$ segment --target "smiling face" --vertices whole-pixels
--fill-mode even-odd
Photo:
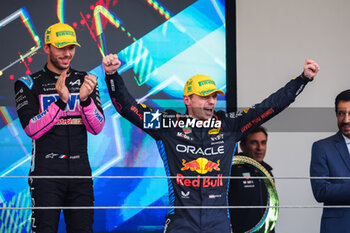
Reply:
[[[262,162],[265,156],[267,147],[267,136],[262,132],[257,132],[248,135],[244,144],[241,143],[240,146],[243,153],[244,154],[249,156],[259,162]]]
[[[186,105],[188,110],[188,114],[190,115],[194,118],[201,120],[206,120],[210,119],[213,115],[215,106],[217,101],[217,94],[216,92],[206,96],[201,96],[194,94],[190,96],[184,96],[184,100],[185,104]]]
[[[61,48],[57,48],[54,46],[49,44],[45,44],[44,46],[44,50],[48,55],[48,68],[52,71],[58,74],[62,73],[64,71],[69,69],[71,62],[74,57],[75,53],[75,45],[69,45]]]
[[[337,106],[337,121],[339,130],[343,133],[343,135],[350,139],[350,101],[339,101],[338,105]]]

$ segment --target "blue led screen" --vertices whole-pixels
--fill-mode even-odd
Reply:
[[[101,99],[106,119],[104,128],[98,136],[88,135],[88,150],[93,176],[165,176],[163,164],[153,139],[121,117],[116,111],[111,103],[104,80],[104,73],[100,64],[103,56],[109,53],[117,53],[122,63],[119,71],[131,93],[138,101],[161,109],[174,108],[185,113],[184,105],[182,100],[184,83],[190,77],[198,73],[205,74],[213,78],[220,89],[226,91],[225,16],[225,0],[200,0],[196,1],[184,0],[97,0],[33,0],[27,1],[9,0],[1,2],[0,15],[0,40],[2,55],[0,59],[0,174],[0,206],[11,207],[31,207],[27,178],[3,178],[11,176],[27,176],[30,168],[32,145],[31,139],[24,133],[16,113],[13,87],[14,83],[19,77],[36,72],[42,68],[48,58],[42,50],[44,32],[47,27],[59,21],[74,25],[81,48],[77,48],[72,67],[78,70],[89,71],[97,76]],[[167,179],[109,179],[95,178],[94,182],[95,206],[167,206]],[[140,209],[107,209],[95,210],[94,232],[163,232],[165,209]],[[0,232],[30,232],[30,210],[0,210]],[[224,97],[219,98],[218,107],[225,107]],[[65,232],[63,217],[60,222],[60,232]]]

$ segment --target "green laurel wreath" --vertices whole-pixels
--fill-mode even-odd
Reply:
[[[274,181],[270,173],[263,167],[260,163],[253,159],[245,156],[237,156],[235,155],[233,159],[233,165],[237,165],[242,164],[242,165],[247,164],[254,166],[258,170],[259,174],[265,177],[271,177],[270,179],[263,179],[268,192],[267,199],[267,206],[279,206],[279,201],[277,192]],[[274,227],[276,223],[278,216],[278,208],[266,208],[264,213],[260,221],[251,229],[245,232],[248,233],[254,232],[259,233],[267,233],[271,231]]]

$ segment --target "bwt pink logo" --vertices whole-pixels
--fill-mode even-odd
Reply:
[[[39,99],[40,99],[41,112],[44,112],[51,104],[55,102],[59,99],[59,95],[57,94],[49,94],[47,95],[40,95]],[[65,111],[79,111],[80,105],[79,106],[80,100],[80,95],[78,94],[70,94],[70,97],[67,103],[67,107],[66,107]]]

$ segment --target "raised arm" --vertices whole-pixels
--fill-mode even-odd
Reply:
[[[153,138],[158,139],[158,130],[152,129],[144,129],[143,125],[144,119],[144,112],[153,112],[153,110],[143,104],[138,104],[132,95],[128,91],[121,76],[118,74],[117,70],[121,64],[116,54],[110,54],[103,58],[102,64],[106,74],[105,79],[108,89],[110,97],[115,108],[121,115],[132,123],[152,136]]]
[[[307,78],[311,80],[315,77],[320,69],[319,65],[314,61],[309,59],[308,59],[305,61],[303,75]]]
[[[313,80],[320,68],[318,64],[311,60],[306,60],[304,66],[303,73],[299,76],[293,79],[289,82],[283,87],[274,93],[260,103],[253,106],[243,111],[232,113],[227,113],[224,122],[228,129],[236,132],[238,139],[242,138],[252,130],[262,124],[276,115],[289,106],[302,91],[307,83]]]

